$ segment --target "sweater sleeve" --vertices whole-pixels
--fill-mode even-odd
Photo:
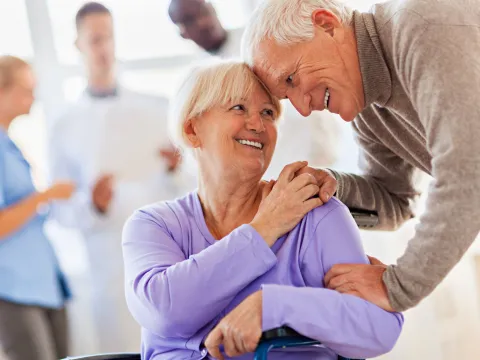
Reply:
[[[396,266],[390,266],[384,276],[391,302],[395,309],[403,310],[414,306],[432,292],[460,259],[474,241],[480,230],[480,141],[480,108],[477,103],[480,89],[480,26],[462,26],[430,25],[409,51],[403,72],[404,81],[425,130],[428,149],[432,156],[432,175],[434,179],[428,193],[426,209],[404,255],[398,259]]]
[[[220,314],[241,290],[252,281],[272,268],[277,262],[276,256],[257,232],[250,225],[243,225],[222,239],[202,251],[187,258],[179,245],[185,233],[180,229],[188,224],[172,221],[167,223],[157,214],[152,214],[144,210],[139,210],[126,223],[123,234],[123,250],[124,256],[127,304],[133,316],[140,325],[158,336],[169,337],[189,338]]]
[[[368,210],[377,210],[380,221],[374,230],[394,230],[398,228],[406,221],[414,217],[413,205],[419,193],[415,186],[415,168],[410,164],[390,150],[373,136],[366,125],[353,123],[356,138],[360,151],[360,158],[359,165],[362,175],[350,174],[331,170],[337,181],[338,187],[336,197],[348,206]],[[364,110],[362,117],[368,118],[376,115],[374,109],[371,107]]]
[[[302,263],[302,273],[307,287],[301,288],[277,285],[263,285],[263,304],[264,330],[287,325],[304,335],[320,341],[341,356],[355,358],[368,358],[378,356],[391,350],[400,335],[403,323],[403,315],[396,313],[390,313],[358,297],[339,293],[335,291],[323,288],[323,275],[336,263],[368,263],[362,247],[359,231],[346,206],[341,205],[333,209],[319,222],[305,253]]]

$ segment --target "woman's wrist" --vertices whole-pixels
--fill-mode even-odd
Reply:
[[[42,206],[40,205],[48,204],[50,200],[50,196],[48,192],[48,190],[42,192],[38,192],[34,195],[35,197],[35,201],[37,206]]]
[[[271,226],[266,226],[261,223],[261,222],[253,220],[249,225],[253,227],[269,246],[271,246],[275,243],[278,238],[278,236],[272,231]]]

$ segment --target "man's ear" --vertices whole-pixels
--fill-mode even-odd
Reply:
[[[77,50],[81,52],[81,50],[79,44],[79,40],[78,35],[75,40],[74,44]]]
[[[329,11],[324,9],[315,10],[312,14],[312,21],[314,25],[322,28],[328,34],[333,37],[336,29],[342,26],[341,22],[336,15]]]
[[[192,148],[196,148],[200,147],[201,143],[199,137],[197,133],[196,118],[194,118],[186,121],[183,126],[183,130],[186,138],[188,140],[189,144]]]

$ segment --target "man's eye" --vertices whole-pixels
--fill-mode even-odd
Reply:
[[[245,107],[243,105],[239,104],[234,106],[230,109],[232,110],[236,110],[245,111]]]
[[[286,79],[286,83],[289,85],[293,85],[293,75],[289,75]]]

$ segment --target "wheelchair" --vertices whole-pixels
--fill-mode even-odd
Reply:
[[[268,352],[273,349],[282,348],[313,346],[321,345],[320,341],[313,340],[298,333],[294,330],[288,327],[281,327],[276,329],[270,330],[263,333],[254,355],[254,360],[267,360]],[[374,227],[378,222],[378,216],[376,212],[352,208],[349,208],[350,212],[356,223],[360,229],[368,229]],[[140,354],[136,353],[116,353],[111,354],[103,354],[75,357],[68,357],[62,360],[141,360]],[[364,360],[362,359],[350,359],[339,356],[337,360]]]
[[[285,327],[282,327],[264,332],[255,352],[254,360],[267,360],[268,354],[269,351],[276,348],[286,348],[312,346],[321,345],[320,341],[313,340],[299,334],[291,328]],[[68,357],[63,360],[141,360],[140,354],[136,353],[120,353],[118,354],[104,354],[88,356],[72,357]],[[355,359],[350,359],[339,356],[337,360],[353,360]]]

